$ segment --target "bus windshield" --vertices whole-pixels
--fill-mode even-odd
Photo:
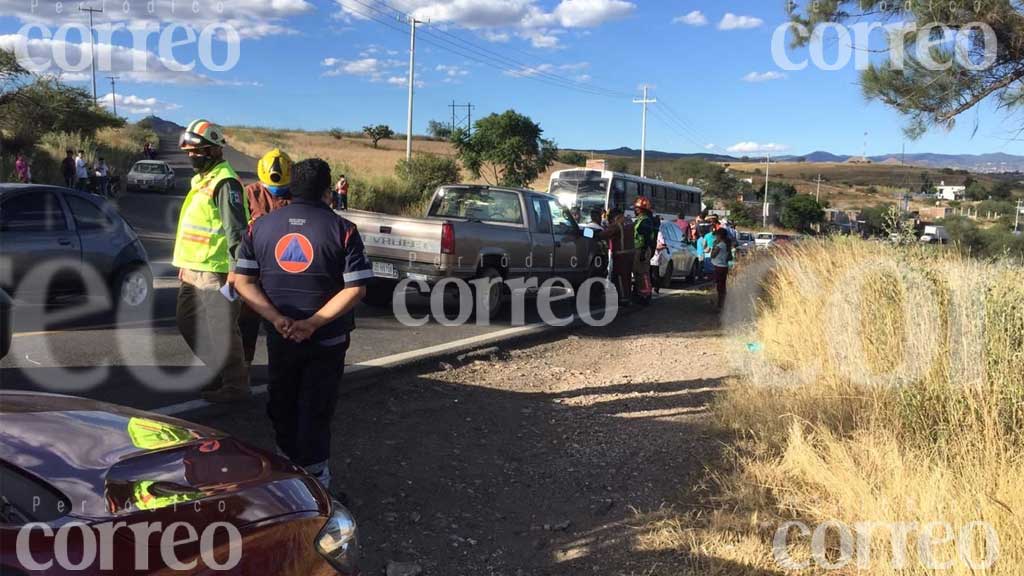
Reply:
[[[549,192],[559,198],[563,205],[570,208],[579,208],[584,215],[594,208],[604,209],[607,201],[608,179],[571,180],[565,179],[557,179],[552,181]]]

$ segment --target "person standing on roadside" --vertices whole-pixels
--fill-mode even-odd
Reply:
[[[16,177],[20,183],[31,183],[31,173],[29,160],[27,158],[23,153],[19,153],[16,157],[15,166]]]
[[[334,209],[347,210],[348,208],[348,202],[349,184],[344,174],[342,174],[337,182],[335,190]]]
[[[249,209],[249,227],[261,217],[287,205],[291,202],[290,186],[293,164],[289,156],[279,149],[274,149],[264,155],[257,163],[257,173],[259,180],[245,188],[245,194]],[[241,335],[245,360],[250,367],[254,359],[261,320],[260,315],[243,302],[240,309],[238,322]]]
[[[76,171],[74,153],[73,149],[67,149],[65,158],[62,160],[61,167],[62,176],[66,187],[69,188],[74,188],[76,181]]]
[[[223,156],[223,148],[226,144],[222,129],[208,120],[194,120],[180,136],[179,147],[187,153],[195,173],[190,190],[182,204],[174,248],[173,265],[179,269],[180,285],[177,302],[176,320],[179,330],[192,350],[216,376],[200,395],[205,401],[221,403],[234,402],[250,397],[248,368],[244,359],[238,321],[240,304],[234,291],[232,271],[240,244],[248,223],[248,207],[239,177]]]
[[[274,428],[277,446],[289,459],[319,480],[328,490],[332,479],[329,464],[332,416],[335,410],[354,323],[354,308],[365,294],[367,282],[373,277],[372,267],[364,253],[362,240],[355,225],[333,212],[330,167],[322,159],[309,159],[295,164],[291,177],[292,203],[255,221],[244,239],[235,268],[239,295],[274,328],[268,330],[267,345],[269,378],[267,412]]]
[[[74,161],[75,163],[76,188],[81,191],[87,191],[89,184],[89,179],[88,166],[84,156],[84,150],[79,149]]]
[[[626,306],[630,305],[632,275],[635,250],[634,246],[633,225],[619,208],[613,208],[608,215],[609,226],[600,234],[600,238],[609,242],[609,248],[611,255],[610,269],[613,283],[618,291],[619,305]]]
[[[654,254],[657,236],[657,229],[652,211],[651,200],[642,196],[637,198],[634,207],[636,218],[634,225],[634,242],[635,248],[633,270],[636,295],[638,302],[643,305],[649,305],[652,297],[652,281],[650,275],[651,266],[650,261]]]
[[[729,264],[733,257],[732,252],[732,242],[728,232],[724,227],[720,227],[714,231],[715,240],[710,259],[714,268],[713,276],[716,287],[718,299],[717,302],[717,310],[721,311],[725,302],[727,291],[727,281],[729,269]]]
[[[97,184],[97,193],[103,196],[109,197],[109,169],[103,157],[99,157],[96,162],[93,169]]]

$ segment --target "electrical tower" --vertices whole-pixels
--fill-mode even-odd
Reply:
[[[462,104],[458,104],[453,100],[449,106],[451,109],[451,129],[453,133],[458,129],[464,127],[471,136],[472,133],[472,111],[476,106],[470,103]]]

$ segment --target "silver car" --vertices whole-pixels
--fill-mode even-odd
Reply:
[[[135,163],[127,175],[126,180],[127,192],[140,191],[155,191],[169,193],[174,191],[175,183],[175,172],[165,161],[143,160]]]
[[[0,184],[0,271],[0,287],[13,297],[16,303],[27,302],[37,303],[50,301],[53,297],[74,294],[97,296],[98,290],[106,290],[112,305],[126,314],[148,312],[153,293],[153,279],[146,252],[135,232],[106,199],[96,195],[59,187],[27,184]]]

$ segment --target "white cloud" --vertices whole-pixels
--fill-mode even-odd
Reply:
[[[517,69],[504,72],[505,75],[520,78],[540,75],[571,76],[577,81],[584,82],[589,80],[590,76],[586,74],[582,74],[582,71],[590,67],[590,62],[579,62],[575,63],[557,64],[545,63],[530,67],[524,67]]]
[[[741,142],[727,148],[728,152],[740,154],[750,154],[771,152],[772,153],[783,152],[789,149],[789,146],[775,143],[760,143],[752,141]]]
[[[341,10],[342,19],[388,18],[392,12],[388,8],[413,15],[416,19],[442,25],[449,24],[473,30],[480,30],[484,38],[496,42],[507,42],[513,34],[530,42],[535,48],[559,48],[559,35],[569,29],[590,28],[627,16],[637,8],[636,2],[628,0],[560,0],[551,10],[546,10],[538,0],[392,0],[386,4],[377,0],[334,0]]]
[[[569,28],[598,26],[606,22],[624,17],[631,13],[637,6],[631,2],[620,0],[562,0],[553,12],[563,27]]]
[[[286,20],[315,10],[314,4],[306,0],[231,0],[219,3],[213,2],[196,2],[197,10],[192,10],[192,3],[159,1],[153,3],[154,9],[150,14],[147,3],[135,0],[123,3],[129,7],[129,12],[125,13],[120,2],[105,2],[105,13],[95,15],[95,22],[98,27],[109,24],[123,23],[132,26],[147,23],[188,25],[198,29],[213,24],[231,26],[244,38],[257,38],[285,34],[295,34],[295,30],[286,25]],[[23,22],[40,24],[55,27],[72,23],[88,23],[88,15],[77,10],[78,2],[63,2],[60,13],[57,9],[58,2],[34,2],[26,0],[0,0],[0,14],[13,17]]]
[[[177,71],[177,63],[162,59],[153,52],[105,43],[96,43],[97,76],[108,75],[113,72],[124,82],[175,84],[196,84],[231,85],[231,81],[217,80],[193,71]],[[18,34],[0,35],[0,48],[13,51],[28,58],[18,58],[22,66],[36,73],[55,75],[67,81],[83,81],[91,78],[89,63],[91,59],[91,45],[36,38],[28,39]],[[71,70],[60,69],[55,58],[55,54],[62,55]]]
[[[738,15],[731,13],[726,13],[718,25],[718,30],[726,30],[749,29],[758,28],[764,23],[762,19],[752,16]]]
[[[758,83],[784,79],[786,75],[777,71],[768,71],[766,72],[751,72],[743,77],[743,81],[751,83]]]
[[[469,75],[471,73],[467,69],[457,65],[449,65],[441,64],[436,66],[435,71],[442,73],[444,77],[442,82],[453,84],[461,83],[461,78]]]
[[[716,145],[712,143],[708,143],[703,146],[704,149],[709,151],[714,149],[717,147]]]
[[[327,77],[352,76],[365,78],[374,83],[384,83],[396,86],[408,86],[405,71],[408,63],[395,59],[361,58],[350,60],[329,57],[322,60],[321,66],[327,69],[322,74]],[[426,85],[422,80],[418,79],[415,83],[416,87],[422,87]]]
[[[146,98],[130,94],[126,95],[122,94],[117,94],[116,99],[116,107],[119,114],[138,115],[147,115],[162,111],[176,110],[182,107],[177,104],[161,101],[153,97]],[[108,93],[98,99],[99,104],[109,109],[113,108],[114,97],[113,93]]]
[[[694,26],[704,26],[708,24],[708,18],[699,10],[695,10],[687,14],[675,18],[671,21],[674,23],[679,23]]]

